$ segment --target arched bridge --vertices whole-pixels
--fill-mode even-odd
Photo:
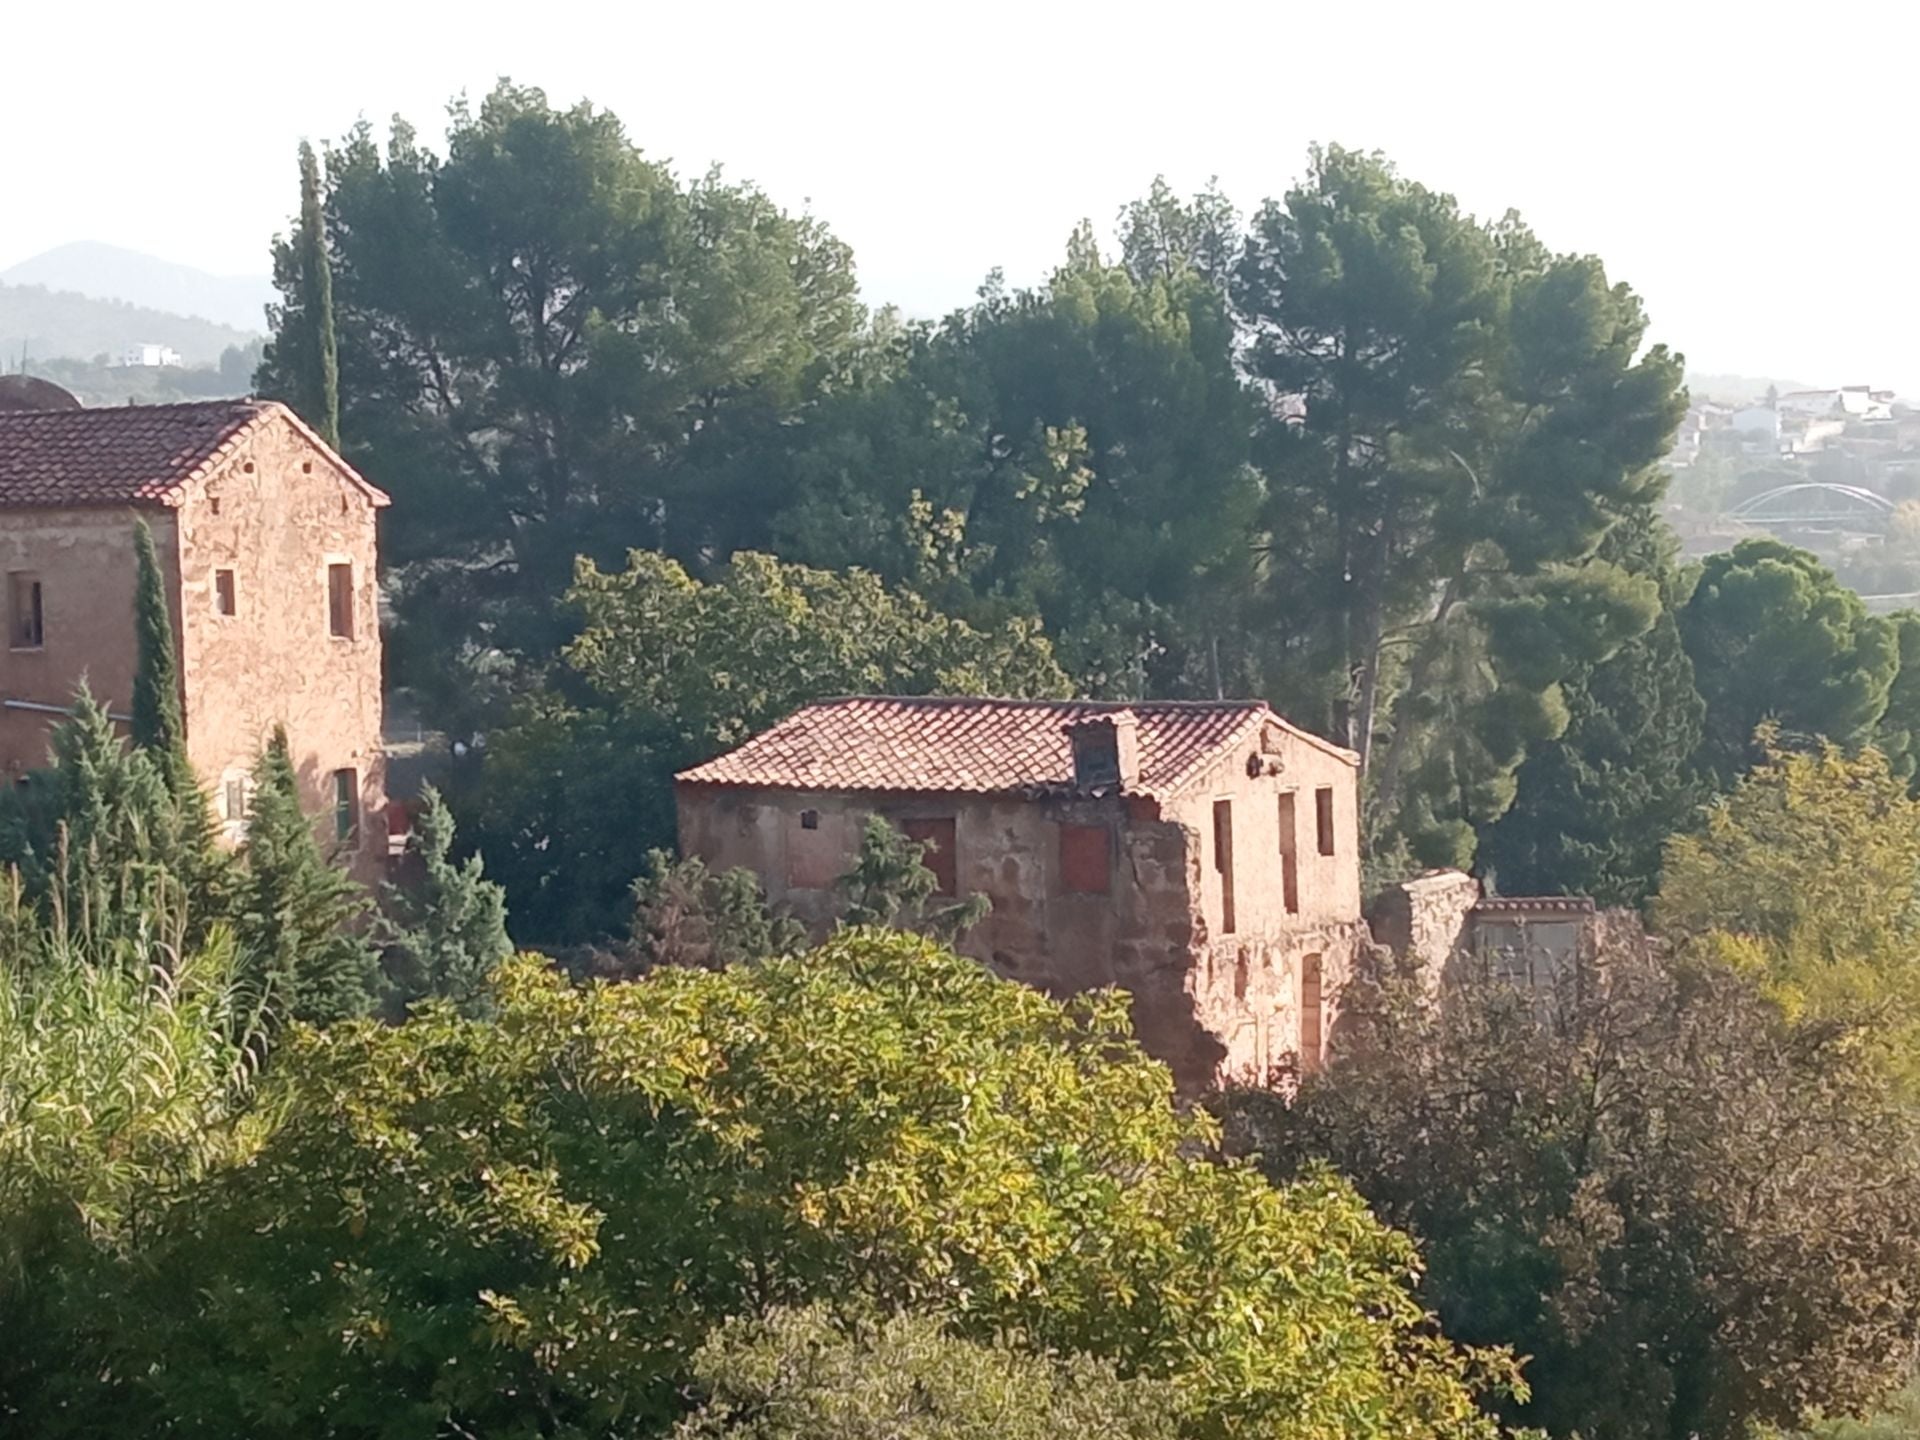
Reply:
[[[1858,529],[1884,531],[1895,507],[1886,497],[1858,486],[1823,482],[1803,482],[1781,486],[1745,500],[1728,511],[1727,518],[1754,525],[1843,525]]]

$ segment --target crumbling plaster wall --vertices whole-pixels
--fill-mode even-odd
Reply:
[[[1360,913],[1356,768],[1349,755],[1272,725],[1256,740],[1222,757],[1213,771],[1186,788],[1166,808],[1187,832],[1194,865],[1196,960],[1189,977],[1195,1012],[1220,1042],[1219,1079],[1265,1083],[1277,1073],[1314,1066],[1336,1042],[1341,997],[1369,935]],[[1216,806],[1223,801],[1230,826],[1234,923],[1230,934],[1225,927],[1225,873],[1218,862]],[[1296,910],[1288,911],[1282,797],[1291,797]],[[1302,1022],[1318,978],[1320,1054],[1309,1054]],[[1332,854],[1321,853],[1319,792],[1329,792]]]

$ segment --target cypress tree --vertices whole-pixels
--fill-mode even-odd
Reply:
[[[297,783],[284,730],[277,728],[256,764],[244,856],[245,866],[234,908],[233,927],[260,998],[272,1017],[323,1024],[367,1013],[373,1005],[379,959],[368,936],[370,903],[364,888],[323,856],[310,818],[300,807]]]
[[[136,578],[135,618],[137,653],[131,712],[131,733],[134,745],[152,758],[177,809],[176,823],[171,827],[176,848],[174,869],[188,889],[196,939],[224,907],[227,899],[227,864],[219,846],[209,805],[187,753],[176,648],[164,583],[151,530],[142,518],[135,526]]]
[[[132,705],[132,738],[135,744],[159,757],[184,744],[184,728],[180,702],[177,654],[165,590],[152,533],[144,518],[135,524],[136,580],[135,610],[137,653]]]
[[[303,140],[299,148],[301,211],[298,256],[301,303],[313,352],[298,369],[310,378],[302,407],[321,436],[333,448],[339,448],[339,405],[337,349],[330,270],[318,162],[312,146]]]

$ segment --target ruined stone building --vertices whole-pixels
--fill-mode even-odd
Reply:
[[[1139,1037],[1190,1088],[1225,1078],[1266,1078],[1276,1067],[1318,1064],[1337,1015],[1337,997],[1367,936],[1361,916],[1355,755],[1292,726],[1261,702],[1052,703],[982,699],[856,697],[812,704],[734,751],[676,777],[681,849],[715,867],[752,869],[772,902],[822,930],[836,913],[835,881],[850,868],[866,816],[879,814],[930,847],[926,859],[944,896],[986,895],[993,910],[959,946],[1004,974],[1060,995],[1113,984],[1131,992]]]
[[[376,515],[389,502],[284,406],[264,401],[222,400],[161,406],[0,410],[0,586],[8,642],[0,655],[0,766],[16,778],[46,762],[48,726],[65,713],[82,678],[112,713],[125,716],[136,668],[134,522],[144,517],[155,538],[175,628],[187,749],[232,840],[244,827],[249,770],[275,725],[285,725],[306,804],[363,876],[376,874],[384,859],[383,810],[382,671],[376,585]]]

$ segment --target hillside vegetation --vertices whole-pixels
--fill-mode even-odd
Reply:
[[[9,370],[18,369],[24,352],[30,369],[33,361],[59,357],[87,360],[104,355],[116,360],[129,345],[148,343],[168,346],[179,352],[186,365],[216,365],[228,347],[245,347],[257,337],[247,332],[208,321],[110,300],[98,299],[68,291],[54,291],[35,285],[0,284],[0,362]]]

